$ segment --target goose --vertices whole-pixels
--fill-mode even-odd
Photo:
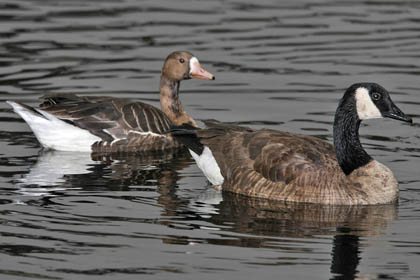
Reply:
[[[362,120],[385,117],[412,123],[412,119],[404,114],[392,101],[386,89],[376,83],[359,83],[351,86],[346,90],[336,110],[333,129],[334,145],[312,136],[266,129],[258,130],[210,120],[205,121],[207,128],[201,129],[185,124],[171,129],[169,133],[186,145],[197,164],[212,185],[221,186],[223,190],[247,196],[285,201],[335,205],[357,205],[386,204],[395,201],[398,195],[398,182],[389,168],[375,160],[363,149],[359,139],[359,127]]]
[[[160,102],[162,111],[151,105],[126,99],[100,96],[80,96],[73,94],[50,94],[42,97],[43,101],[37,109],[15,101],[5,101],[12,106],[13,110],[23,118],[32,130],[38,140],[44,148],[63,151],[77,151],[99,153],[126,152],[144,153],[150,151],[159,151],[179,148],[184,146],[169,135],[162,133],[169,129],[170,125],[179,125],[186,123],[197,127],[196,123],[184,109],[179,99],[179,87],[182,80],[194,78],[208,80],[214,80],[215,76],[202,68],[197,58],[188,51],[177,51],[168,55],[163,66],[160,79]]]

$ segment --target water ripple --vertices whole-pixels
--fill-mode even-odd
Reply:
[[[181,98],[185,108],[195,119],[218,119],[229,123],[259,128],[263,127],[313,135],[331,142],[333,118],[338,100],[349,84],[364,81],[378,82],[393,93],[393,100],[415,120],[413,126],[383,120],[364,122],[361,128],[361,141],[370,154],[393,170],[400,183],[400,204],[383,206],[325,208],[312,205],[299,206],[249,199],[221,192],[211,188],[188,154],[154,157],[92,157],[88,154],[43,152],[35,137],[19,117],[4,102],[0,103],[0,213],[1,257],[0,274],[4,277],[47,279],[112,279],[132,277],[198,279],[216,278],[232,279],[256,276],[262,278],[277,276],[296,279],[417,278],[420,274],[414,256],[418,255],[418,220],[420,146],[418,105],[420,62],[419,1],[375,0],[347,1],[313,0],[297,1],[249,0],[179,1],[20,0],[0,2],[0,100],[16,99],[35,106],[40,96],[53,92],[74,92],[79,94],[117,96],[139,100],[159,106],[158,86],[163,60],[170,51],[185,49],[194,53],[206,69],[218,76],[215,81],[184,81],[181,85]]]

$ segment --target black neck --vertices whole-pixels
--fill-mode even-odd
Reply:
[[[359,127],[361,122],[356,112],[356,106],[354,98],[344,96],[340,102],[335,115],[333,132],[334,138],[334,148],[339,165],[346,175],[348,175],[354,170],[369,163],[372,159],[363,148],[359,139]]]

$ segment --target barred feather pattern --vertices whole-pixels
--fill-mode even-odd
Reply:
[[[148,104],[124,99],[100,96],[79,96],[72,94],[57,94],[44,96],[44,101],[39,107],[61,119],[69,122],[103,139],[97,142],[92,145],[92,152],[97,153],[124,153],[133,152],[143,153],[149,151],[156,151],[168,149],[179,149],[183,145],[170,136],[165,134],[169,129],[172,122],[162,111]]]
[[[101,141],[95,142],[92,146],[92,151],[94,155],[103,154],[113,153],[128,154],[140,154],[144,155],[149,153],[160,152],[170,150],[176,150],[185,149],[183,145],[169,136],[150,133],[129,132],[126,138],[122,139],[115,140],[111,142],[105,141]]]

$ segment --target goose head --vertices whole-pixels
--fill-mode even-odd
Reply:
[[[412,123],[412,119],[406,115],[395,105],[390,96],[388,91],[381,86],[375,83],[359,83],[351,86],[347,91],[343,99],[350,98],[354,99],[356,113],[359,120],[364,120],[376,118],[390,118],[406,122]]]
[[[406,122],[412,122],[412,119],[406,115],[393,103],[387,90],[375,83],[360,83],[352,85],[348,88],[340,102],[335,115],[333,132],[334,136],[334,149],[340,166],[346,175],[350,174],[354,170],[369,163],[372,159],[363,148],[360,142],[358,132],[361,121],[376,118],[391,118]]]
[[[171,53],[166,59],[162,71],[162,76],[173,81],[179,81],[192,78],[208,80],[214,80],[215,76],[202,68],[198,60],[192,53],[185,51],[178,51]]]

